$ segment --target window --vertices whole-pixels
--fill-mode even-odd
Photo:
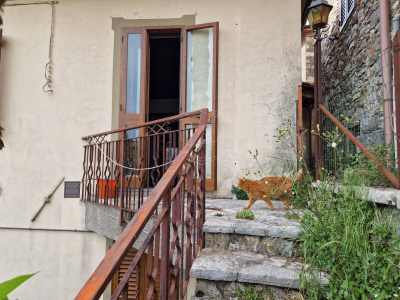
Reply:
[[[356,0],[341,0],[340,11],[340,32],[343,29],[352,12],[354,9]]]

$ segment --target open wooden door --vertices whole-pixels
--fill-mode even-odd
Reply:
[[[182,34],[181,88],[180,97],[181,113],[190,112],[205,108],[209,108],[209,115],[207,120],[206,137],[206,191],[216,191],[217,173],[217,121],[216,117],[217,107],[218,85],[217,81],[218,61],[218,31],[219,25],[217,22],[183,27]],[[180,128],[185,129],[199,126],[199,118],[189,118],[181,121]]]
[[[147,83],[148,79],[147,75],[148,49],[148,35],[145,28],[135,27],[133,28],[122,28],[121,47],[121,69],[119,115],[119,128],[126,127],[147,122],[147,109]],[[127,139],[124,143],[124,152],[125,161],[121,164],[131,166],[138,167],[136,163],[145,152],[145,143],[134,138],[145,135],[144,128],[131,130],[127,132]],[[126,177],[125,184],[125,188],[129,187],[136,188],[143,184],[144,176],[144,172],[126,169],[124,172]],[[138,166],[143,168],[146,166]]]

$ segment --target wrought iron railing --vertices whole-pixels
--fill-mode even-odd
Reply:
[[[112,280],[129,251],[140,236],[142,241],[136,254],[112,295],[111,299],[143,299],[183,299],[190,277],[190,268],[199,251],[204,245],[203,225],[205,218],[205,132],[208,109],[204,109],[193,113],[179,116],[178,118],[200,116],[199,126],[190,136],[173,161],[163,160],[163,164],[167,161],[163,175],[144,201],[140,202],[140,206],[119,237],[77,296],[76,299],[98,299]],[[115,175],[119,171],[102,171],[108,168],[102,166],[96,174],[93,166],[89,167],[95,160],[94,151],[100,151],[100,157],[108,153],[111,158],[112,151],[107,148],[107,143],[102,138],[96,141],[103,152],[91,145],[85,149],[85,179],[90,180],[91,184],[96,184],[96,180],[103,174],[112,175],[120,179],[125,172],[120,165],[119,177]],[[129,289],[129,279],[132,274],[141,274],[142,267],[146,267],[146,279],[140,287],[133,293]],[[89,201],[99,199],[98,194],[89,183],[85,187],[85,194]],[[116,185],[116,191],[120,194],[125,209],[127,193],[123,186]],[[115,142],[114,153],[122,153],[126,139]],[[121,131],[145,127],[149,128],[155,124],[162,124],[166,119],[125,129]],[[95,138],[118,132],[114,131],[90,137]],[[143,144],[151,138],[151,134],[142,140]],[[116,162],[125,160],[114,157]],[[159,278],[159,286],[156,286],[156,278]],[[156,132],[155,135],[161,135],[165,133]],[[147,232],[142,231],[146,226]],[[115,200],[118,197],[109,197]],[[145,256],[147,261],[142,261]]]
[[[88,145],[84,147],[84,160],[83,164],[84,174],[82,180],[82,200],[100,205],[114,206],[120,209],[120,222],[122,226],[124,222],[124,212],[137,212],[152,190],[158,183],[186,143],[196,130],[195,125],[179,129],[179,123],[182,119],[200,117],[200,111],[191,113],[184,114],[121,129],[85,137],[82,139],[90,141]]]

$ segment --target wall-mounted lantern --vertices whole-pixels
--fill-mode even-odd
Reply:
[[[321,28],[325,27],[328,21],[328,17],[331,10],[332,10],[333,6],[328,3],[327,1],[323,0],[317,0],[312,3],[309,7],[307,13],[310,26],[314,29]]]

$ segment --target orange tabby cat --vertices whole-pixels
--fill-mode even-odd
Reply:
[[[248,180],[244,178],[239,180],[238,187],[243,190],[248,194],[249,198],[249,204],[242,209],[249,209],[256,201],[260,199],[266,202],[269,207],[269,211],[273,211],[273,206],[270,197],[279,197],[285,204],[285,209],[289,208],[290,203],[288,195],[292,190],[292,183],[300,179],[302,174],[302,170],[300,170],[295,178],[291,179],[287,177],[265,177],[259,180]]]

